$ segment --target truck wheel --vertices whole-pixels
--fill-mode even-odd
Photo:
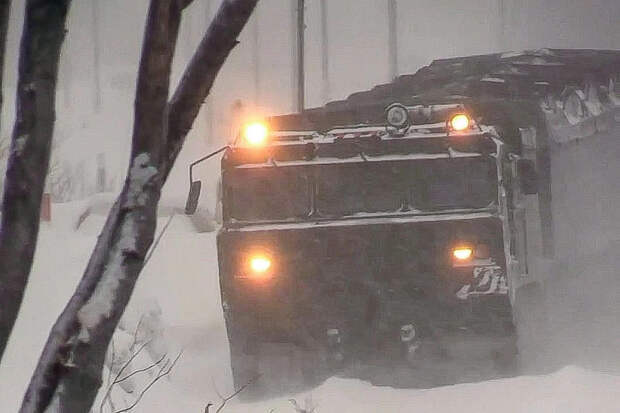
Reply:
[[[514,336],[508,340],[502,348],[494,354],[494,363],[495,373],[500,377],[512,377],[518,374],[519,366],[518,354],[519,356],[517,338],[518,337]]]
[[[539,373],[543,371],[547,352],[546,339],[549,333],[548,329],[547,314],[544,301],[544,294],[542,286],[539,283],[535,282],[524,286],[517,290],[514,306],[514,314],[517,336],[518,357],[521,373],[525,372],[532,373]]]
[[[231,364],[235,389],[247,386],[239,395],[240,399],[248,401],[284,394],[296,393],[317,385],[320,381],[320,372],[321,360],[314,352],[301,349],[297,346],[287,343],[260,343],[253,349],[239,349],[233,350],[231,345]]]

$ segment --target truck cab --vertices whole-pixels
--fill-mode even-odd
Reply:
[[[249,124],[225,152],[221,162],[221,199],[223,223],[217,237],[221,296],[229,340],[233,376],[236,388],[250,384],[246,396],[297,391],[335,374],[358,377],[385,385],[426,387],[514,374],[518,353],[539,352],[539,348],[522,348],[524,322],[538,326],[538,336],[544,334],[542,305],[536,300],[557,256],[555,234],[568,224],[554,220],[552,197],[558,190],[550,177],[558,142],[573,140],[614,128],[617,121],[619,52],[545,50],[438,60],[414,74],[399,77],[393,82],[302,113],[269,118],[262,122]]]
[[[336,128],[326,131],[271,131],[265,126],[265,138],[256,139],[251,125],[222,159],[223,226],[218,237],[221,288],[236,386],[250,380],[277,351],[268,348],[289,346],[294,359],[313,359],[309,367],[319,375],[359,363],[373,365],[381,358],[383,363],[413,366],[428,373],[408,379],[434,385],[460,380],[453,373],[445,374],[450,365],[472,358],[483,356],[499,369],[504,368],[516,351],[507,272],[516,239],[511,236],[515,223],[509,218],[513,160],[495,129],[478,123],[462,105],[440,105],[423,108],[394,104],[387,108],[385,125]],[[409,124],[410,114],[423,109],[434,113],[427,123]],[[469,368],[468,377],[480,369]]]

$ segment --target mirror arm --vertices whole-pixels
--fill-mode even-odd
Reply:
[[[223,147],[199,159],[191,163],[189,167],[189,172],[190,186],[193,181],[193,167],[198,164],[209,159],[210,158],[230,148],[230,147],[231,146],[227,145]]]

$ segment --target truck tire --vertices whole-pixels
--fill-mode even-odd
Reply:
[[[242,349],[231,345],[231,364],[235,389],[237,390],[246,385],[246,389],[239,394],[240,400],[251,401],[279,395],[300,392],[316,385],[320,382],[320,368],[322,364],[316,354],[311,351],[301,349],[297,346],[287,343],[261,343],[256,345],[251,349]]]

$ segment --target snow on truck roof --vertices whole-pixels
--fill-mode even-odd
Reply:
[[[508,151],[522,151],[522,131],[540,122],[542,112],[552,136],[557,128],[564,140],[583,137],[593,128],[586,125],[601,116],[618,120],[620,113],[620,51],[588,50],[542,50],[496,54],[436,60],[413,75],[402,75],[390,83],[350,95],[346,100],[327,103],[324,107],[305,110],[301,113],[269,117],[269,138],[265,141],[263,150],[256,150],[252,143],[238,140],[224,158],[223,166],[250,168],[377,161],[450,157],[455,153],[498,154],[498,144],[505,143]],[[473,124],[456,139],[451,133],[449,118],[466,113]],[[389,126],[388,115],[395,106],[407,111],[407,121],[399,127]]]
[[[483,101],[499,100],[506,101],[539,101],[548,96],[560,97],[569,87],[585,89],[588,82],[593,82],[612,92],[620,99],[620,51],[583,49],[579,50],[557,49],[541,49],[535,50],[443,59],[436,60],[412,74],[398,76],[393,82],[376,86],[370,90],[354,93],[344,100],[331,102],[322,107],[307,109],[300,113],[271,117],[269,122],[273,130],[302,130],[325,131],[344,125],[375,125],[384,123],[384,111],[387,106],[396,102],[409,106],[424,105],[450,104],[467,102],[473,104]]]

